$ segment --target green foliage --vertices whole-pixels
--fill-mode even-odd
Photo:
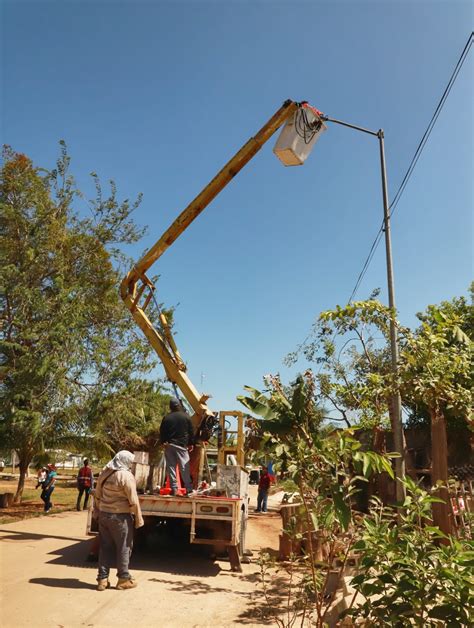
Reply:
[[[351,499],[357,490],[356,484],[361,478],[366,479],[374,473],[386,472],[393,478],[392,468],[388,459],[373,452],[363,452],[361,443],[355,439],[350,429],[334,431],[326,435],[320,429],[322,417],[314,399],[314,379],[311,371],[306,371],[285,391],[278,377],[269,376],[267,380],[272,386],[268,396],[258,390],[245,387],[252,395],[238,397],[239,401],[250,410],[263,417],[262,429],[265,434],[262,445],[266,452],[272,452],[276,459],[275,468],[279,469],[284,465],[287,478],[296,483],[302,493],[309,497],[308,506],[316,530],[324,528],[329,516],[343,529],[347,531],[351,518]]]
[[[417,313],[417,317],[422,323],[426,323],[431,327],[448,323],[456,326],[453,332],[453,337],[459,342],[468,342],[469,339],[474,342],[474,282],[472,282],[469,289],[471,297],[470,302],[464,297],[456,297],[449,301],[443,301],[438,305],[429,305],[425,312]]]
[[[472,364],[472,339],[474,332],[474,307],[461,297],[437,306],[429,305],[425,313],[417,314],[422,324],[413,332],[397,323],[400,351],[399,378],[394,380],[390,361],[389,328],[392,312],[375,299],[356,302],[321,313],[314,325],[310,339],[294,353],[288,356],[287,363],[293,363],[301,353],[310,361],[319,364],[320,372],[315,379],[319,402],[330,402],[347,424],[354,423],[367,428],[388,423],[387,407],[390,398],[397,390],[401,393],[403,405],[415,415],[429,417],[430,408],[437,405],[450,422],[462,417],[465,422],[473,402],[471,392],[474,382],[474,370]]]
[[[472,570],[474,566],[474,548],[472,541],[458,540],[443,535],[438,528],[428,525],[431,514],[431,505],[438,500],[406,478],[407,494],[399,525],[394,525],[395,513],[376,502],[371,516],[363,519],[361,537],[352,548],[360,553],[359,574],[352,579],[352,586],[366,598],[349,612],[356,618],[368,620],[369,625],[402,627],[407,626],[471,626],[474,618],[474,602]]]
[[[413,407],[425,408],[429,411],[434,409],[445,413],[447,417],[461,417],[469,421],[472,405],[472,391],[474,382],[473,353],[474,344],[462,328],[473,316],[474,307],[468,307],[463,300],[455,300],[451,303],[445,303],[438,307],[430,305],[425,315],[419,315],[422,322],[419,328],[414,332],[401,327],[402,343],[399,366],[400,388],[403,399]],[[460,309],[460,302],[464,305]]]
[[[269,375],[266,379],[271,391],[269,397],[255,389],[247,386],[244,388],[251,394],[246,396],[238,396],[237,399],[251,411],[265,419],[265,431],[285,437],[289,435],[296,426],[300,432],[305,434],[317,430],[323,419],[323,414],[321,409],[317,407],[314,398],[314,379],[310,370],[303,375],[299,375],[290,388],[285,390],[278,376]]]
[[[90,217],[82,218],[75,207],[84,200],[68,170],[70,162],[65,145],[61,141],[61,154],[54,169],[49,171],[39,169],[25,156],[6,148],[0,176],[1,274],[0,305],[3,324],[0,340],[1,395],[0,438],[5,445],[18,450],[22,478],[34,454],[84,433],[79,430],[83,423],[70,408],[86,407],[87,396],[110,395],[125,388],[134,372],[144,372],[152,366],[148,344],[137,334],[129,314],[118,299],[118,287],[125,259],[119,246],[137,241],[143,233],[134,223],[130,215],[140,202],[118,201],[115,184],[111,182],[111,194],[104,195],[97,176],[93,175],[97,198],[87,202]],[[21,496],[22,482],[21,477],[17,494]]]
[[[322,414],[315,401],[313,373],[307,371],[288,387],[283,387],[278,377],[266,377],[269,389],[266,394],[255,389],[247,387],[249,395],[237,397],[245,407],[262,417],[262,430],[264,434],[262,446],[266,453],[271,453],[276,471],[284,467],[286,479],[297,485],[301,502],[286,531],[293,540],[304,544],[306,555],[303,564],[304,575],[297,589],[296,608],[302,608],[312,599],[320,626],[325,613],[332,599],[323,596],[333,561],[339,553],[340,539],[342,535],[350,548],[354,532],[353,501],[361,481],[367,481],[372,474],[386,472],[393,478],[390,456],[382,456],[370,451],[363,451],[361,443],[353,437],[353,429],[327,431],[321,428]],[[319,559],[317,546],[321,542],[327,547],[326,560]]]
[[[121,449],[148,451],[152,453],[156,451],[159,438],[159,428],[162,417],[168,412],[169,395],[163,388],[161,384],[139,379],[131,379],[126,385],[108,394],[102,394],[99,389],[93,395],[86,398],[84,407],[74,408],[77,415],[83,423],[81,433],[86,434],[85,438],[80,439],[81,450],[91,452],[100,457],[109,457]]]
[[[320,366],[316,381],[320,403],[329,403],[339,413],[347,426],[354,424],[367,428],[388,424],[388,401],[391,395],[392,375],[387,340],[389,332],[390,310],[374,298],[365,301],[356,302],[321,313],[313,327],[310,339],[294,353],[287,357],[287,363],[293,363],[301,352],[311,362],[316,362]]]

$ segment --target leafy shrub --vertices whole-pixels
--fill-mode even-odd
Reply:
[[[407,496],[397,525],[393,511],[376,504],[371,517],[364,518],[361,539],[353,546],[360,554],[360,573],[352,579],[352,586],[365,597],[364,602],[351,609],[348,613],[354,617],[367,619],[372,626],[421,626],[425,628],[444,626],[457,627],[472,625],[474,618],[474,580],[472,576],[474,564],[474,546],[471,540],[459,540],[446,536],[436,527],[429,525],[432,503],[439,501],[407,478],[405,482]]]

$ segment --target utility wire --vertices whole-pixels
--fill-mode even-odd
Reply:
[[[366,273],[374,255],[379,243],[382,236],[384,227],[383,221],[382,224],[378,231],[376,236],[372,244],[371,248],[362,268],[352,292],[347,302],[350,303],[355,295]]]
[[[396,208],[412,174],[446,101],[452,88],[474,42],[474,32],[471,32],[445,89],[429,123],[419,143],[414,155],[399,187],[389,207],[390,217],[392,216]],[[384,231],[384,222],[382,222],[368,254],[350,297],[348,301],[350,303],[355,295],[371,262]]]
[[[416,164],[431,133],[457,77],[462,66],[469,52],[474,40],[474,34],[472,31],[467,42],[440,100],[427,128],[415,152],[415,154],[394,198],[390,206],[390,215],[392,215],[405,188]]]

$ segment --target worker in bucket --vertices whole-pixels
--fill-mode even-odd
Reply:
[[[192,423],[190,417],[184,410],[179,400],[175,398],[171,398],[169,406],[171,412],[163,418],[160,428],[160,440],[164,448],[166,464],[166,469],[170,484],[172,495],[178,495],[178,486],[176,468],[178,466],[184,486],[188,496],[194,495],[192,481],[190,473],[190,453],[193,449],[194,443],[194,432]]]
[[[122,590],[134,588],[138,585],[129,572],[129,562],[132,550],[133,535],[134,527],[138,528],[144,525],[136,488],[136,481],[130,469],[134,459],[134,454],[123,449],[105,466],[98,478],[94,496],[94,506],[98,510],[99,530],[99,561],[97,583],[97,590],[102,591],[110,587],[109,574],[111,565],[116,563],[118,580],[115,588]]]

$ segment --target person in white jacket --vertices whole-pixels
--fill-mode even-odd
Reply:
[[[97,590],[102,591],[110,587],[109,574],[111,565],[116,562],[118,579],[116,588],[122,590],[136,587],[137,583],[128,571],[133,542],[133,530],[144,525],[136,488],[135,478],[130,470],[135,455],[123,449],[105,466],[98,479],[94,497],[94,504],[98,511],[99,529],[99,562],[97,582]]]

